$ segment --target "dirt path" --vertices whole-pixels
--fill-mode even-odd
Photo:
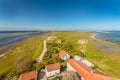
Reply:
[[[37,62],[41,62],[43,58],[43,57],[47,51],[47,46],[46,48],[47,43],[45,43],[49,40],[56,38],[57,37],[52,36],[50,37],[49,37],[43,41],[44,46],[43,49],[42,53],[40,55],[36,60]]]
[[[47,51],[46,42],[48,40],[44,40],[43,42],[44,46],[43,50],[41,54],[37,59],[36,61],[39,62],[41,62],[44,55]]]

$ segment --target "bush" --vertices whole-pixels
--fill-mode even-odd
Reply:
[[[38,72],[39,71],[43,68],[44,68],[45,65],[42,63],[40,62],[36,64],[36,68]]]
[[[15,70],[11,71],[6,75],[6,80],[14,80],[12,79],[17,80],[18,76],[19,76],[19,72]]]
[[[63,49],[69,52],[72,52],[70,51],[74,48],[73,47],[70,43],[67,43],[63,45],[62,48]]]
[[[6,73],[2,73],[4,74],[0,75],[0,80],[4,80],[4,79],[6,75]]]

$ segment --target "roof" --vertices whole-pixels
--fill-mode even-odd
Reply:
[[[62,41],[62,39],[58,39],[58,42],[61,43]]]
[[[96,72],[92,71],[92,69],[85,64],[80,61],[75,60],[73,59],[69,59],[68,62],[76,71],[78,74],[86,80],[117,80],[115,79],[110,77],[103,74],[99,72]]]
[[[84,59],[80,56],[76,55],[74,57],[75,60],[82,60]]]
[[[20,75],[19,80],[29,80],[37,78],[37,71],[35,70],[33,71],[27,72]]]
[[[61,56],[59,57],[64,57],[66,55],[66,51],[62,50],[61,50],[59,54]]]
[[[50,71],[55,70],[60,68],[60,65],[57,63],[53,64],[50,64],[46,66],[46,70],[49,72]]]
[[[89,61],[85,59],[80,61],[82,61],[82,62],[88,66],[92,66],[91,67],[95,65]]]
[[[68,63],[74,67],[75,69],[76,67],[76,71],[82,70],[78,67],[81,67],[88,71],[89,71],[93,70],[85,64],[80,61],[71,59],[67,61],[69,62]]]
[[[96,71],[93,73],[105,76],[107,76],[107,75],[101,72],[97,71]]]

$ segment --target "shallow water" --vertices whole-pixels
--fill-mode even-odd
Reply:
[[[90,37],[89,40],[93,42],[96,46],[98,48],[102,50],[116,53],[120,53],[120,47],[111,45],[112,44],[108,44],[101,41],[91,39]]]
[[[103,31],[99,32],[95,32],[96,34],[96,38],[101,38],[99,39],[107,40],[113,42],[120,43],[120,31]]]
[[[31,31],[25,31],[27,32],[23,31],[17,31],[19,32],[15,31],[7,31],[9,32],[5,31],[0,31],[0,47],[12,44],[22,41],[31,37],[40,35],[44,33],[45,32],[40,31],[42,32],[33,31],[29,32]]]

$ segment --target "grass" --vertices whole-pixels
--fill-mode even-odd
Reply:
[[[42,36],[33,37],[16,45],[12,46],[10,50],[4,54],[6,54],[6,55],[0,58],[0,75],[6,74],[10,72],[12,71],[10,70],[16,70],[18,71],[23,69],[32,62],[39,56],[42,51],[43,47],[43,40],[47,35],[48,34],[44,34],[45,36],[42,35]]]
[[[87,56],[85,58],[89,60],[99,67],[100,70],[106,74],[108,74],[110,76],[120,78],[119,74],[120,76],[120,61],[119,63],[120,59],[120,54],[118,53],[116,53],[108,51],[101,50],[101,49],[96,47],[97,44],[92,42],[89,42],[87,46],[87,50],[85,54]]]
[[[57,37],[56,41],[59,37],[60,39],[61,37],[64,42],[63,41],[63,45],[68,44],[72,45],[73,47],[73,49],[68,51],[68,52],[72,58],[75,55],[79,55],[79,50],[83,48],[82,45],[78,44],[77,41],[81,39],[89,38],[87,43],[84,48],[86,48],[85,51],[84,56],[85,54],[84,58],[90,61],[96,65],[94,69],[99,70],[108,75],[112,77],[120,78],[120,54],[116,52],[106,49],[102,49],[97,46],[100,45],[96,42],[93,42],[91,38],[89,37],[93,34],[89,32],[80,31],[82,32],[76,31],[62,31],[60,32],[52,32],[45,35],[39,37],[35,37],[25,41],[15,46],[9,51],[7,55],[1,58],[0,59],[0,74],[1,74],[8,71],[9,70],[16,67],[19,62],[20,62],[20,64],[25,61],[26,55],[28,59],[27,58],[28,62],[31,58],[31,60],[35,60],[40,54],[40,53],[42,50],[43,45],[42,43],[43,39],[44,39],[48,36],[49,36],[53,35]],[[59,57],[58,53],[54,53],[56,54],[49,55],[49,56],[46,54],[43,59],[43,62],[45,62],[45,66],[47,64],[58,62],[59,62]],[[99,41],[99,43],[102,43],[110,45],[119,47],[120,45],[110,42],[97,39],[94,40]],[[67,63],[65,62],[61,62],[60,64],[64,66]],[[60,50],[61,48],[56,47],[51,49],[56,49]]]
[[[39,56],[43,49],[43,40],[39,40],[38,42],[39,42],[38,46],[37,44],[38,48],[36,48],[35,52],[32,57],[33,59],[33,60],[37,58]]]
[[[84,58],[90,61],[96,65],[97,66],[93,69],[101,71],[106,74],[112,77],[119,78],[120,78],[120,54],[114,51],[104,49],[104,50],[98,47],[99,44],[96,42],[91,41],[90,35],[91,37],[92,33],[88,32],[71,32],[67,31],[69,32],[56,32],[52,33],[56,36],[58,37],[56,38],[61,38],[65,41],[68,42],[74,46],[74,49],[72,49],[76,52],[70,52],[68,53],[72,56],[70,57],[75,57],[73,56],[77,54],[78,56],[79,54],[80,53],[76,53],[81,47],[81,45],[77,44],[77,41],[81,39],[88,38],[89,38],[88,41],[88,42],[85,48],[87,48],[84,50],[86,50],[84,54],[85,56]],[[120,48],[119,46],[120,46],[119,44],[114,43],[110,42],[97,39],[94,40],[99,41],[100,45],[102,42],[102,44],[106,44],[110,46],[113,45],[111,46],[116,46]]]

